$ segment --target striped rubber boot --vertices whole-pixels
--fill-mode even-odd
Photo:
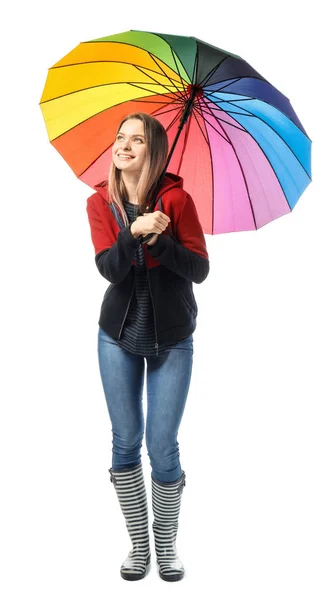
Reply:
[[[177,581],[183,578],[185,571],[184,567],[177,554],[176,543],[176,538],[178,530],[178,520],[183,489],[185,485],[185,473],[183,470],[181,477],[177,480],[173,482],[165,482],[159,481],[151,475],[152,485],[152,501],[154,517],[153,528],[157,561],[159,568],[159,574],[161,578],[167,581]]]
[[[141,463],[133,468],[120,470],[108,469],[111,476],[111,481],[114,485],[120,505],[133,546],[127,557],[121,566],[120,571],[121,577],[127,580],[136,580],[141,579],[147,574],[150,561],[149,533],[147,496],[145,486]]]

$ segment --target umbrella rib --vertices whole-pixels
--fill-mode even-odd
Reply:
[[[103,109],[97,112],[93,115],[88,117],[77,123],[59,135],[55,137],[52,141],[53,142],[58,139],[65,135],[70,131],[74,130],[77,127],[88,121],[93,117],[97,117],[97,116],[102,114],[102,113],[114,108],[114,107],[127,104],[130,102],[143,102],[156,103],[160,105],[162,104],[163,105],[163,102],[161,102],[149,101],[149,99],[145,100],[138,100],[134,98],[132,99],[123,101],[116,104],[111,107],[110,106]],[[169,103],[164,103],[167,106],[169,106]],[[106,150],[103,150],[103,154],[104,152]]]
[[[226,102],[231,105],[235,108],[235,111],[229,110],[230,109],[225,109],[225,112],[233,114],[237,114],[244,115],[244,111],[248,112],[246,116],[251,116],[255,117],[258,116],[252,113],[247,109],[243,109],[242,107],[239,107],[233,103],[237,101],[238,100],[227,100],[215,99],[219,102]],[[219,106],[212,98],[213,97],[209,98],[210,103],[211,102],[215,105],[219,107],[220,110],[224,110],[224,109]],[[238,112],[236,112],[237,108]],[[243,112],[239,112],[241,110]]]
[[[270,128],[274,133],[274,134],[278,136],[285,145],[294,156],[308,177],[311,178],[297,156],[289,145],[284,139],[272,126],[267,123],[259,116],[250,112],[248,109],[245,109],[247,113],[245,116],[260,120],[263,124]],[[216,116],[215,115],[215,119],[226,123],[231,126],[241,130],[244,133],[246,133],[251,136],[254,141],[258,144],[258,141],[244,128],[228,122]],[[239,112],[228,110],[224,111],[228,114],[235,115],[240,114]],[[218,107],[212,100],[208,101],[213,104],[220,110],[224,110]],[[267,156],[264,152],[260,146],[261,151],[265,154],[267,160],[270,162]],[[282,113],[288,118],[290,118],[284,113]],[[273,166],[271,165],[271,166],[273,170]],[[267,104],[266,102],[263,103]],[[229,103],[232,104],[232,102]]]
[[[227,84],[223,85],[222,86],[222,87],[211,91],[207,90],[205,90],[205,95],[208,96],[220,91],[225,91],[225,88],[229,86],[234,84],[241,80],[244,77],[236,77],[238,78],[233,78],[231,82],[229,81]],[[236,92],[228,92],[228,91],[224,93],[236,94],[234,93]],[[241,95],[243,94],[238,94]]]
[[[174,52],[173,48],[169,45],[175,64],[178,75],[183,85],[184,97],[186,97],[186,91],[185,86],[183,82],[183,78],[181,77],[177,62],[175,57],[177,56],[178,59],[181,63],[190,81],[190,79],[189,75],[178,55]]]
[[[243,132],[245,131],[243,127],[241,126],[237,126],[237,125],[219,117],[215,116],[215,120],[220,123],[225,123],[236,129],[241,130],[239,131]],[[206,114],[210,114],[204,107],[203,112]]]
[[[158,109],[152,113],[152,114],[160,116],[161,115],[166,114],[170,112],[175,112],[173,111],[177,110],[177,107],[175,107],[168,110],[162,111],[162,112]],[[181,111],[182,110],[178,110],[177,114],[179,114]],[[170,106],[171,103],[170,103],[166,106]]]
[[[243,97],[232,100],[226,100],[229,104],[233,105],[234,102],[244,102],[252,100],[256,100],[263,103],[269,106],[273,106],[272,105],[261,99],[253,96],[249,97],[248,95]],[[259,116],[252,113],[247,109],[242,109],[247,111],[247,116],[251,116],[260,120],[266,124]],[[223,87],[218,90],[214,90],[213,92],[205,92],[206,97],[215,95],[213,94],[219,91],[223,90]],[[285,112],[281,110],[279,110],[285,117],[295,124]],[[226,112],[233,114],[240,114],[232,111],[226,110]],[[309,137],[307,136],[306,132],[301,130],[304,135],[311,141]],[[235,95],[235,92],[224,92],[227,94]],[[238,81],[243,78],[239,78],[235,79],[232,83],[234,83]],[[217,104],[210,99],[210,101],[216,105]],[[257,78],[251,77],[251,79],[259,79]],[[238,96],[242,96],[242,94],[237,94]],[[240,107],[235,106],[236,109]],[[300,128],[296,124],[296,127]],[[221,111],[220,107],[219,108]]]
[[[205,96],[207,97],[211,95],[213,95],[217,92],[223,91],[224,93],[232,95],[235,95],[235,92],[233,92],[225,91],[226,87],[233,85],[239,81],[243,79],[247,79],[263,81],[269,83],[264,79],[259,77],[249,76],[239,76],[241,77],[236,77],[221,87],[217,89],[211,91],[207,90],[205,90]],[[238,100],[241,101],[257,100],[259,98],[252,96],[246,96],[240,93],[237,93],[238,96],[244,96]]]
[[[219,102],[226,102],[235,108],[235,111],[234,111],[227,109],[222,109],[210,97],[209,100],[212,103],[216,106],[218,106],[220,110],[224,110],[226,113],[231,114],[238,114],[244,116],[252,117],[257,119],[262,120],[259,116],[253,113],[249,110],[245,108],[245,109],[234,104],[234,102],[242,102],[250,100],[258,100],[254,97],[250,97],[246,98],[237,100],[226,100],[218,99]],[[237,109],[241,110],[243,112],[237,112]],[[246,115],[244,115],[244,112],[246,112]],[[265,102],[260,100],[259,100],[261,102]]]
[[[104,64],[102,63],[112,64],[127,65],[135,67],[139,67],[143,68],[142,66],[134,63],[118,60],[111,60],[107,61],[98,60],[94,61],[83,61],[78,63],[74,63],[51,67],[48,71],[73,67],[79,67],[83,65],[94,64]],[[159,70],[156,71],[148,67],[143,67],[157,75],[161,75],[161,71],[170,82],[174,81],[163,71],[163,70],[158,64],[151,53],[147,51],[150,57],[153,59]],[[178,73],[180,79],[182,83],[181,75]],[[177,81],[178,85],[181,82]]]
[[[153,103],[160,104],[166,104],[168,105],[173,104],[173,101],[172,101],[168,103],[164,102],[164,103],[160,101],[156,101],[150,100],[148,96],[144,98],[146,99],[139,99],[135,100],[135,102],[140,103],[145,103],[149,102],[151,104],[155,104]],[[128,101],[127,99],[126,103]]]
[[[208,145],[209,146],[210,146],[208,136],[206,138],[206,135],[202,128],[196,115],[196,113],[200,114],[198,108],[199,107],[194,106],[193,109],[193,113],[199,128],[201,132],[204,139]],[[204,118],[201,114],[201,116],[203,119],[204,121]]]
[[[180,101],[178,97],[174,98],[168,102],[156,101],[152,100],[151,101],[149,96],[148,96],[141,100],[136,100],[136,102],[140,102],[145,103],[149,102],[150,103],[163,104],[163,106],[169,107],[175,104],[180,106],[183,107],[183,103]],[[165,96],[166,95],[161,94],[163,97],[164,98]],[[152,97],[156,97],[156,94],[155,96]]]
[[[59,69],[74,66],[78,66],[86,64],[106,63],[125,64],[131,65],[149,77],[153,81],[157,81],[150,75],[141,69],[139,65],[122,61],[84,61],[79,63],[73,63],[69,65],[61,65],[57,67],[53,67],[50,69]],[[73,91],[51,99],[39,104],[43,104],[50,101],[67,96],[82,91],[99,87],[106,85],[116,85],[120,83],[126,83],[132,85],[136,84],[133,82],[112,82],[100,85],[92,86]],[[155,71],[152,69],[146,69],[157,75],[161,75],[161,71],[175,88],[179,82],[175,82],[168,76],[157,62],[154,56],[151,52],[147,51],[149,55],[155,63],[159,71]],[[166,42],[169,47],[174,60],[177,72],[184,92],[186,92],[182,77],[179,70],[178,65],[175,59],[176,55],[169,43]],[[183,94],[180,89],[176,92],[172,92],[164,85],[158,82],[155,82],[170,93],[175,94],[179,97],[186,99],[186,94]],[[179,57],[177,56],[185,71],[188,75],[187,71]],[[147,91],[152,91],[145,88],[141,88]],[[133,45],[133,47],[140,47]]]
[[[223,138],[226,142],[230,143],[221,132],[217,129],[210,123],[209,122],[209,126],[213,128],[219,136]],[[204,116],[204,114],[210,115],[210,112],[202,107],[201,108],[203,114],[203,118],[206,120]],[[218,125],[220,125],[219,121],[222,119],[217,118],[214,114],[212,115],[211,115],[218,123]]]
[[[246,109],[241,109],[247,113],[244,115],[244,112],[239,112],[227,109],[223,109],[213,101],[210,98],[209,102],[213,104],[220,110],[224,110],[225,113],[233,115],[238,115],[250,117],[259,119],[260,120],[267,125],[259,116],[251,112],[250,110]],[[236,109],[241,107],[234,106],[233,101],[228,102],[228,104],[232,105]],[[238,128],[237,126],[230,123],[229,124],[231,125]]]
[[[255,100],[264,104],[266,104],[271,107],[275,105],[273,105],[260,98],[253,96],[249,97],[249,96],[244,97],[232,100],[228,100],[227,102],[233,105],[234,102],[244,102],[248,101]],[[308,136],[305,131],[302,131],[286,113],[278,108],[278,110],[288,119],[306,136],[309,141],[312,141]],[[257,115],[253,114],[249,109],[243,109],[247,111],[247,116],[252,116],[261,120],[263,120]],[[216,90],[213,92],[206,92],[204,96],[208,96],[213,94],[215,92],[220,90]],[[230,92],[226,92],[234,95],[235,93]],[[238,96],[242,96],[242,94],[237,94]],[[258,79],[253,77],[250,79]],[[225,112],[231,112],[230,110]]]
[[[201,103],[198,103],[198,107],[196,109],[197,113],[201,112],[201,117],[203,121],[203,125],[205,126],[207,139],[209,153],[210,155],[211,176],[212,188],[212,213],[211,230],[213,233],[214,223],[214,209],[215,205],[214,188],[214,179],[213,164],[213,160],[211,148],[209,141],[209,136],[207,128],[205,119],[202,113],[202,108],[200,104]],[[203,133],[204,137],[206,136]]]
[[[224,100],[220,98],[216,98],[216,101],[223,102],[229,102],[227,103],[232,104],[235,102],[244,102],[253,100],[257,100],[259,99],[253,96],[249,97],[249,96],[245,97],[241,98],[240,98],[228,100]],[[220,91],[224,88],[220,88],[219,90],[215,90],[212,92],[205,92],[205,97],[215,104],[216,104],[215,100],[215,96],[216,92]],[[223,92],[231,95],[235,95],[235,92]],[[250,115],[255,116],[257,115],[253,115],[249,110],[248,113]],[[242,94],[237,94],[238,96],[242,96]],[[235,108],[240,108],[236,106],[235,106]],[[246,110],[248,109],[244,109],[242,110]]]
[[[166,130],[167,131],[171,129],[171,128],[178,119],[181,114],[182,110],[180,109],[175,116],[168,126],[165,128]],[[154,115],[158,113],[154,112],[152,114]]]
[[[238,162],[242,175],[247,192],[249,202],[252,214],[253,219],[256,229],[258,229],[257,226],[256,220],[252,203],[246,179],[243,168],[242,167],[241,161],[240,161],[235,148],[230,139],[226,131],[224,130],[223,130],[228,139],[229,144],[230,144],[236,158]],[[249,135],[250,135],[246,130],[242,130]],[[210,112],[212,112],[210,108],[208,107],[207,107]],[[219,122],[219,124],[222,129],[222,124],[221,126]],[[214,114],[212,116],[215,118]]]
[[[224,61],[230,57],[228,54],[227,56],[222,59],[204,78],[200,83],[199,86],[200,84],[203,88],[207,84],[209,80],[213,75],[219,67]],[[207,80],[207,81],[204,80],[208,79]]]
[[[192,114],[190,114],[189,118],[185,125],[185,133],[184,137],[183,148],[181,154],[181,156],[177,172],[177,175],[180,175],[179,174],[183,160],[183,159],[186,149],[189,133],[190,124],[192,116]]]
[[[133,82],[126,82],[127,84],[142,90],[147,91],[151,93],[153,91],[146,88],[141,85],[136,84]],[[172,101],[174,100],[174,96],[170,98],[167,94],[160,94],[166,97],[168,99]],[[174,92],[173,92],[174,95],[178,93]],[[156,95],[156,93],[153,94]],[[170,91],[169,93],[171,93]],[[177,97],[178,99],[178,96]]]
[[[230,123],[226,120],[214,115],[215,120],[218,122],[226,123],[231,126],[243,132],[245,131],[243,127],[239,126],[235,125],[237,124]],[[205,114],[211,114],[210,112],[208,113],[207,110],[208,109],[209,111],[209,107],[207,105],[207,109],[205,108],[201,109],[205,112]],[[210,102],[219,110],[223,110],[214,103],[211,100]],[[224,111],[228,114],[229,114],[229,111]]]
[[[193,75],[194,75],[193,78],[192,83],[195,84],[197,83],[197,79],[198,63],[198,43],[196,38],[192,38],[191,36],[191,39],[194,39],[196,44],[196,52],[194,64]]]
[[[178,92],[174,92],[170,90],[169,90],[167,85],[161,83],[155,79],[150,75],[146,73],[145,72],[141,67],[137,66],[135,66],[136,69],[145,75],[149,75],[148,76],[151,80],[157,84],[162,86],[163,88],[167,90],[168,93],[177,94],[178,94]],[[168,79],[170,82],[170,87],[172,84],[172,87],[177,87],[176,85],[172,83],[172,82],[168,77]]]
[[[106,83],[79,89],[49,99],[39,103],[39,105],[43,105],[58,99],[64,98],[67,96],[75,95],[74,94],[101,87],[121,85],[125,84],[133,86],[143,90],[151,92],[151,90],[144,88],[138,84],[142,82],[131,82],[124,81],[120,82],[116,82]],[[173,96],[177,92],[172,92]],[[169,99],[173,100],[174,96]],[[166,94],[161,94],[166,97]]]
[[[166,131],[172,130],[171,129],[176,121],[179,121],[179,118],[182,113],[182,106],[178,111],[174,118],[172,120],[166,128],[165,126]],[[156,111],[152,113],[152,115],[156,115],[157,113]],[[178,171],[179,173],[179,168]]]
[[[185,73],[187,74],[189,81],[191,81],[189,74],[182,61],[178,55],[174,52],[174,50],[168,41],[166,40],[157,33],[153,33],[158,37],[165,43],[169,46],[172,55],[174,60],[178,75],[182,82],[183,82],[183,78],[180,74],[178,67],[177,61],[174,59],[176,55],[183,68]],[[186,91],[184,85],[184,92]]]
[[[166,77],[171,81],[171,80],[167,74],[166,74],[162,68],[156,61],[155,57],[150,53],[149,54],[152,59],[157,65]],[[175,63],[181,83],[183,86],[184,91],[185,91],[185,87],[183,83],[183,79],[181,76],[179,71],[177,67],[177,64]],[[182,92],[180,91],[179,92],[182,96]]]

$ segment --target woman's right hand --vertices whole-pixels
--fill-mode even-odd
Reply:
[[[170,221],[170,217],[158,210],[151,213],[144,213],[144,215],[139,216],[135,221],[135,230],[139,235],[143,235],[143,237],[151,233],[155,233],[159,234],[163,232],[167,227]]]

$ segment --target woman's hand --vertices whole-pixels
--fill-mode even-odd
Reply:
[[[158,238],[159,233],[156,233],[147,243],[147,245],[151,246],[155,244]],[[143,217],[144,216],[148,214],[151,214],[149,213],[143,213]],[[170,222],[170,219],[169,220]]]
[[[154,233],[159,234],[163,232],[167,227],[170,221],[170,219],[167,215],[160,211],[155,211],[151,213],[145,213],[137,218],[135,222],[135,227],[138,233],[144,237],[149,234]],[[156,242],[155,235],[151,242],[154,238]]]

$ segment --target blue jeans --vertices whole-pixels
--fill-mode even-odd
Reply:
[[[145,359],[147,364],[147,399],[146,444],[153,476],[159,481],[168,482],[177,480],[182,474],[179,458],[178,430],[181,422],[190,385],[193,359],[193,333],[185,339],[175,343],[165,352],[158,356],[145,356],[136,355],[120,347],[115,339],[111,338],[100,326],[98,332],[98,356],[100,373],[109,414],[112,426],[112,468],[118,470],[133,467],[141,463],[141,449],[144,432],[144,419],[142,402],[145,367]]]

